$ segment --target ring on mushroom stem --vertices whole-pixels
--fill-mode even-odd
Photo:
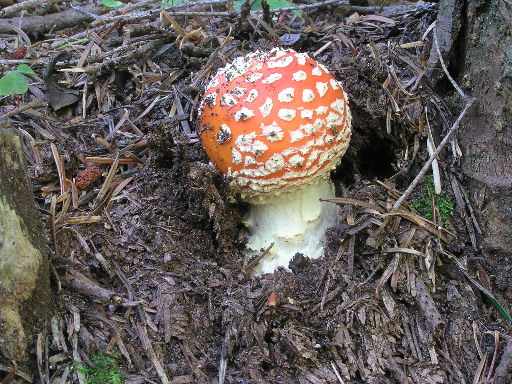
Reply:
[[[232,63],[219,70],[208,86],[199,109],[199,131],[205,152],[213,163],[231,179],[231,187],[240,192],[243,199],[249,203],[249,209],[244,219],[249,231],[247,249],[249,255],[256,254],[274,242],[274,245],[253,271],[257,274],[272,272],[281,265],[285,267],[297,252],[313,259],[323,256],[323,239],[325,230],[336,224],[336,206],[318,200],[334,196],[334,188],[329,178],[330,171],[336,167],[349,144],[351,120],[347,97],[341,85],[324,67],[304,53],[298,53],[290,49],[275,48],[267,52],[257,51],[235,59]]]

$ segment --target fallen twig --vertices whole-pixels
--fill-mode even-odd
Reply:
[[[63,283],[68,286],[71,287],[84,295],[102,303],[107,303],[119,305],[127,300],[115,292],[111,291],[100,286],[77,271],[70,270],[69,273],[61,278]]]
[[[179,5],[168,8],[164,8],[164,10],[173,16],[184,16],[189,17],[193,16],[206,17],[224,17],[233,18],[238,17],[238,12],[234,11],[177,11],[177,9],[200,5],[206,5],[216,3],[223,3],[228,1],[223,0],[221,1],[210,1],[190,3],[183,3]],[[151,11],[136,12],[126,15],[127,14],[106,17],[99,19],[92,23],[93,26],[99,26],[121,19],[125,22],[128,20],[131,21],[136,21],[147,18],[154,17],[160,12],[160,9],[150,10]],[[271,9],[271,12],[278,13],[295,10],[303,10],[316,8],[327,5],[334,4],[341,5],[350,3],[346,0],[324,0],[322,1],[317,1],[311,4],[306,4],[289,7],[277,8]],[[251,11],[257,13],[262,13],[263,10]],[[179,6],[183,4],[183,7]]]
[[[145,325],[137,323],[135,327],[138,336],[141,342],[143,348],[152,362],[155,369],[163,384],[172,384],[168,377],[160,361],[160,360],[155,352],[151,342],[148,336],[147,329]]]
[[[509,337],[502,355],[500,362],[496,368],[495,373],[494,380],[494,384],[505,384],[507,379],[508,374],[512,366],[512,337]]]
[[[432,163],[437,157],[444,148],[449,141],[453,133],[455,132],[466,113],[469,109],[474,103],[476,99],[471,97],[467,102],[464,108],[455,122],[449,130],[439,145],[436,150],[430,157],[416,177],[406,190],[395,203],[392,208],[390,212],[394,212],[398,211],[404,200],[408,198],[414,189],[419,183],[423,178],[425,174],[431,166]]]
[[[21,11],[35,8],[43,4],[48,4],[46,5],[50,6],[63,0],[26,0],[28,1],[21,2],[5,8],[2,10],[0,10],[0,19],[10,15]]]
[[[243,269],[244,272],[251,271],[261,260],[264,257],[268,254],[272,247],[273,247],[274,243],[271,243],[265,250],[258,255],[253,258]]]
[[[445,74],[450,82],[464,100],[467,100],[467,96],[462,90],[451,76],[449,73],[447,68],[442,57],[437,37],[436,28],[433,29],[434,43],[439,59],[441,65],[445,73]]]
[[[154,50],[158,47],[166,43],[172,42],[173,38],[171,37],[164,37],[148,42],[142,45],[132,46],[130,48],[127,55],[115,57],[112,57],[113,51],[107,52],[91,59],[95,61],[101,61],[98,65],[90,66],[79,70],[92,76],[103,71],[111,68],[115,65],[119,65],[122,60],[129,61]],[[123,51],[127,47],[121,47]]]
[[[33,383],[34,381],[32,377],[28,374],[19,370],[20,369],[16,369],[15,371],[15,375],[22,378],[23,379],[27,382],[29,383]],[[6,366],[2,364],[0,364],[0,371],[11,372],[13,369],[13,367]]]
[[[82,13],[72,9],[68,9],[58,13],[53,13],[42,16],[34,16],[14,17],[10,19],[0,21],[0,33],[10,34],[12,31],[8,24],[17,25],[23,30],[28,31],[46,32],[53,28],[57,30],[61,30],[65,28],[77,26],[92,19],[90,17]],[[96,6],[86,6],[82,8],[91,14],[101,14],[101,8]],[[1,11],[0,12],[0,18],[6,17],[1,13],[12,7],[8,7]],[[12,5],[13,7],[28,3],[28,2]],[[9,14],[16,13],[14,12],[10,12]],[[38,0],[35,2],[42,2]],[[48,1],[44,1],[46,4]]]
[[[192,82],[193,87],[197,87],[199,83],[203,78],[207,71],[209,71],[214,62],[218,55],[221,51],[223,49],[232,42],[233,38],[231,36],[231,31],[230,31],[227,37],[221,45],[211,54],[209,59],[202,69],[194,78]]]
[[[484,384],[486,384],[490,383],[493,371],[496,361],[499,349],[499,337],[500,333],[496,330],[491,332],[486,332],[487,334],[491,334],[494,336],[495,346],[493,356],[488,373],[484,381]]]
[[[321,1],[317,1],[311,4],[304,4],[291,7],[275,8],[270,11],[275,13],[275,12],[279,13],[292,10],[303,10],[317,8],[321,6],[329,5],[334,4],[341,5],[345,4],[349,4],[349,2],[345,0],[325,0]],[[264,12],[261,10],[259,11],[252,11],[259,13]]]
[[[2,119],[9,118],[33,108],[37,108],[45,106],[48,104],[46,99],[42,98],[38,98],[31,101],[30,102],[0,116],[0,120]]]

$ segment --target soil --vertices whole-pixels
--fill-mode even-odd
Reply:
[[[16,115],[11,125],[26,130],[35,141],[26,140],[28,161],[36,198],[48,234],[56,310],[35,353],[42,357],[32,373],[36,382],[88,382],[78,366],[93,366],[91,359],[104,353],[114,358],[125,383],[480,383],[510,357],[504,347],[511,323],[504,320],[493,300],[510,313],[512,296],[509,289],[493,279],[492,272],[508,266],[491,266],[472,241],[473,223],[467,203],[452,190],[459,184],[453,152],[445,151],[440,161],[444,189],[456,208],[443,229],[439,216],[428,222],[412,206],[418,194],[409,199],[396,214],[389,214],[392,206],[428,158],[424,142],[428,123],[437,143],[446,131],[442,121],[455,121],[457,110],[450,111],[427,78],[415,70],[427,62],[431,44],[430,37],[410,49],[399,44],[418,42],[436,17],[435,5],[386,6],[380,17],[346,20],[355,10],[373,15],[374,7],[326,6],[309,10],[304,22],[288,15],[272,27],[279,34],[299,35],[291,48],[313,54],[340,80],[349,96],[353,120],[353,135],[350,148],[332,177],[337,191],[339,211],[339,224],[326,233],[325,256],[317,261],[297,254],[288,268],[261,276],[252,275],[244,254],[245,230],[242,221],[246,206],[230,188],[227,179],[209,163],[195,134],[196,110],[208,75],[235,56],[278,44],[251,19],[211,18],[174,18],[189,32],[202,25],[208,37],[191,42],[170,27],[162,28],[154,17],[149,40],[159,42],[147,53],[123,56],[118,62],[90,63],[90,74],[59,76],[60,84],[73,84],[77,90],[89,89],[86,96],[56,110],[49,106]],[[103,169],[103,176],[73,193],[72,178],[91,165]],[[114,48],[119,29],[113,28],[110,35],[95,40],[95,53]],[[231,25],[233,41],[210,65],[209,58],[226,38]],[[31,53],[45,60],[51,42],[44,40]],[[127,41],[135,41],[145,25],[127,22],[133,30]],[[68,50],[74,60],[93,43]],[[55,164],[55,149],[63,160],[60,175]],[[196,82],[199,72],[207,67],[206,77]],[[63,60],[56,68],[71,67]],[[27,103],[34,93],[21,97]],[[66,30],[70,36],[81,30]],[[352,46],[341,43],[348,37]]]

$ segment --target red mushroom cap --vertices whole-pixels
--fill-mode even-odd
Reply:
[[[268,52],[258,51],[236,59],[218,72],[207,87],[199,112],[199,131],[204,148],[209,158],[224,173],[232,177],[232,184],[246,198],[262,199],[268,194],[277,194],[290,192],[326,176],[339,162],[349,143],[351,131],[351,117],[347,102],[347,97],[340,84],[324,67],[304,53],[298,53],[289,49],[275,48]]]

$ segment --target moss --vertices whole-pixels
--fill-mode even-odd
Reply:
[[[428,175],[420,184],[421,188],[417,194],[417,199],[413,206],[419,214],[427,219],[432,220],[433,216],[432,205],[432,196],[434,196],[434,203],[438,210],[441,217],[441,222],[445,228],[448,224],[448,218],[452,215],[454,207],[454,201],[446,199],[446,191],[441,191],[441,194],[436,194],[432,175]]]
[[[91,358],[91,362],[95,365],[91,367],[82,365],[75,368],[75,369],[86,376],[85,384],[122,384],[124,381],[124,375],[119,372],[119,368],[117,362],[114,358],[105,355],[105,354],[101,352]]]

